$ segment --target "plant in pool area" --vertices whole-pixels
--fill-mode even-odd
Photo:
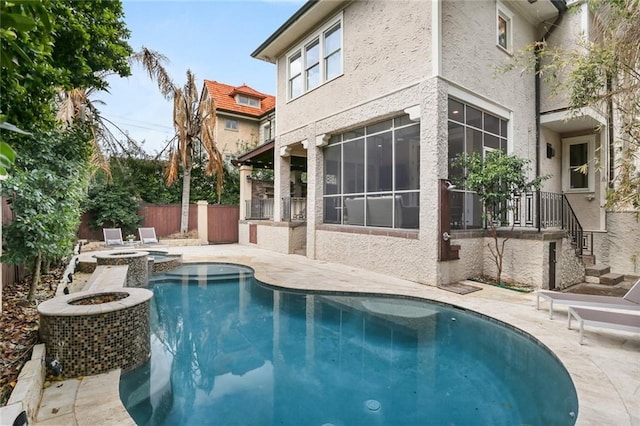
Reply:
[[[543,180],[550,176],[540,176],[528,181],[527,174],[527,160],[495,150],[487,152],[484,157],[476,153],[458,156],[454,161],[455,166],[460,167],[463,171],[463,178],[453,179],[456,183],[468,190],[476,192],[484,207],[483,218],[493,241],[487,245],[496,267],[496,281],[500,286],[505,246],[509,238],[506,234],[500,239],[498,235],[498,228],[508,223],[510,213],[514,211],[515,205],[512,200],[525,192],[535,189],[539,189]],[[514,229],[515,221],[511,221],[510,231]]]

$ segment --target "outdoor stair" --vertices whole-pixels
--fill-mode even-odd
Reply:
[[[594,264],[596,265],[585,266],[585,282],[604,284],[602,285],[616,285],[624,280],[624,275],[616,273],[612,273],[610,268],[608,265],[600,264]]]

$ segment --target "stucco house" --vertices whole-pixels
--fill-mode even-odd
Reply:
[[[274,123],[275,97],[258,91],[244,84],[239,87],[205,79],[201,95],[201,99],[214,98],[216,107],[216,118],[215,137],[219,148],[227,160],[268,140],[273,139]]]
[[[591,18],[585,4],[575,1],[572,14],[564,0],[456,1],[308,1],[253,52],[251,56],[277,65],[276,140],[240,157],[241,201],[250,205],[250,181],[245,179],[261,157],[261,164],[272,158],[276,182],[270,217],[256,217],[241,205],[240,243],[370,269],[430,285],[451,283],[479,274],[493,275],[493,265],[488,255],[480,204],[473,193],[451,186],[449,181],[457,171],[449,163],[456,154],[500,150],[531,160],[531,175],[553,174],[540,193],[523,194],[518,212],[509,219],[517,224],[505,256],[504,276],[542,288],[564,287],[584,280],[586,263],[605,263],[621,274],[639,274],[633,257],[640,254],[640,227],[633,212],[608,212],[602,207],[610,168],[590,168],[586,175],[575,172],[577,166],[598,153],[602,164],[609,165],[610,118],[586,109],[579,117],[570,115],[562,96],[553,97],[534,72],[495,72],[497,67],[527,45],[543,39],[550,43],[576,43],[576,38],[589,33]],[[301,181],[306,188],[302,203],[293,191]],[[304,209],[303,214],[293,208],[295,199]]]

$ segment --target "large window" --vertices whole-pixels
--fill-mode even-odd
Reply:
[[[294,49],[287,55],[288,89],[288,98],[293,99],[321,85],[342,74],[342,15],[331,21],[310,37],[302,44]]]
[[[324,152],[324,223],[393,228],[417,229],[419,225],[419,188],[420,126],[406,115],[333,136]]]
[[[448,152],[449,166],[448,175],[450,179],[459,178],[463,176],[464,171],[452,164],[454,159],[459,155],[476,153],[483,155],[490,150],[500,150],[507,153],[508,127],[508,121],[457,100],[450,98],[448,102]],[[469,229],[482,227],[482,206],[476,194],[463,188],[457,188],[450,192],[451,224],[451,229]]]
[[[244,95],[237,95],[236,98],[236,102],[240,105],[244,105],[252,107],[259,108],[260,106],[260,100],[256,98]]]

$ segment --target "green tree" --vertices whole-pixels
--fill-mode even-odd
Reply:
[[[143,217],[138,215],[139,202],[132,188],[110,182],[95,183],[90,187],[87,201],[85,205],[85,210],[91,214],[90,226],[94,229],[100,229],[106,227],[115,227],[122,228],[125,234],[132,234],[139,227],[142,221]]]
[[[455,180],[456,184],[468,190],[476,192],[484,208],[483,218],[485,222],[493,241],[487,245],[497,269],[496,278],[497,284],[501,283],[505,245],[509,238],[506,234],[501,240],[498,236],[498,228],[508,221],[509,215],[514,209],[513,199],[530,190],[540,188],[542,181],[548,178],[547,176],[537,177],[531,180],[527,179],[527,169],[528,161],[513,155],[508,155],[498,151],[489,151],[484,158],[477,153],[459,156],[454,161],[454,165],[463,169],[463,178]],[[515,222],[511,221],[510,231],[513,231]]]
[[[0,76],[0,109],[7,117],[7,121],[29,131],[37,127],[49,130],[55,126],[55,96],[61,90],[95,88],[104,90],[107,86],[105,76],[109,73],[116,73],[122,76],[129,76],[130,70],[127,60],[133,51],[127,43],[129,33],[124,22],[121,1],[72,2],[61,0],[52,0],[44,2],[0,0],[2,27],[0,31],[0,38],[2,57],[2,72]]]
[[[37,132],[25,139],[34,139],[23,147],[22,155],[17,158],[16,166],[10,177],[2,184],[2,194],[6,197],[15,217],[13,222],[3,227],[6,250],[0,260],[12,264],[24,264],[31,271],[32,279],[28,299],[32,300],[40,280],[40,276],[43,265],[58,261],[71,253],[79,224],[80,216],[80,204],[85,196],[88,178],[87,162],[91,151],[88,134],[80,128],[72,132],[59,131],[47,132]]]
[[[182,199],[181,232],[185,234],[188,230],[188,218],[191,184],[191,173],[193,169],[195,153],[202,148],[205,152],[207,161],[203,169],[207,175],[215,174],[218,197],[221,197],[223,186],[224,162],[214,139],[216,115],[214,100],[210,98],[200,98],[193,73],[188,69],[186,75],[187,79],[183,87],[176,86],[173,82],[163,65],[165,58],[159,54],[143,47],[142,51],[133,55],[132,59],[143,65],[152,79],[156,81],[160,91],[165,98],[173,101],[173,123],[176,130],[175,144],[171,147],[166,177],[169,185],[176,181],[179,175],[179,168],[182,168]]]

